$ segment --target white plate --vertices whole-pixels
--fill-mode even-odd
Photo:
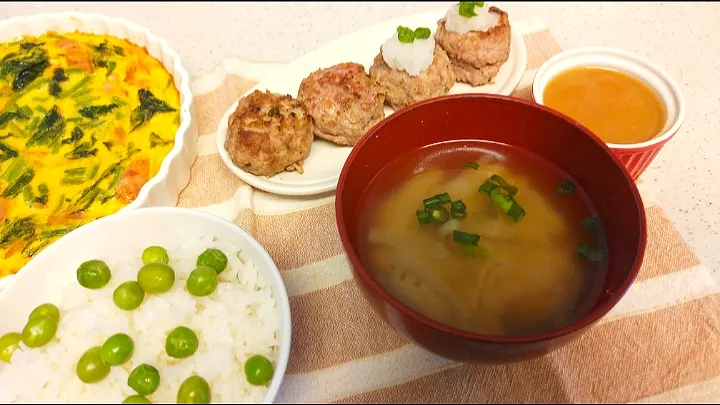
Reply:
[[[302,57],[288,65],[281,74],[263,81],[251,89],[246,95],[255,90],[268,90],[275,93],[286,94],[296,97],[301,81],[315,70],[344,62],[357,62],[369,69],[381,46],[396,29],[398,25],[408,26],[412,28],[422,26],[431,28],[434,32],[437,27],[437,21],[445,16],[446,9],[391,20],[349,35],[328,44]],[[303,165],[304,173],[284,172],[271,177],[256,176],[242,170],[234,164],[224,147],[228,124],[228,118],[237,107],[237,101],[228,110],[219,123],[216,140],[220,157],[228,168],[241,179],[252,186],[272,193],[286,195],[312,195],[335,190],[343,166],[353,147],[342,147],[316,138],[312,144],[311,152]],[[521,32],[513,28],[509,59],[501,68],[493,84],[476,87],[463,83],[456,83],[450,90],[449,94],[474,93],[482,93],[510,95],[519,83],[525,71],[527,60],[525,44]],[[385,110],[386,116],[392,114],[393,110],[386,106]]]

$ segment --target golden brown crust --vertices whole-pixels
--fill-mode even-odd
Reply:
[[[497,65],[497,70],[509,57],[511,37],[511,29],[507,13],[493,6],[488,10],[499,15],[498,24],[486,31],[472,31],[462,34],[447,30],[445,26],[445,18],[438,21],[438,27],[435,38],[437,42],[447,53],[453,63],[461,62],[462,66],[454,68],[455,72],[459,74],[458,81],[467,82],[475,86],[487,83],[498,73],[488,74],[496,68],[492,65]]]
[[[341,145],[353,145],[374,125],[384,117],[383,105],[385,97],[379,85],[365,72],[365,68],[359,64],[350,62],[335,65],[331,67],[317,70],[304,79],[299,87],[298,100],[303,103],[314,122],[316,136]]]
[[[433,61],[429,67],[417,76],[412,76],[404,70],[395,70],[388,66],[382,57],[382,46],[379,54],[375,57],[374,62],[370,69],[370,74],[382,87],[386,95],[386,100],[390,106],[397,110],[417,102],[434,97],[445,95],[455,83],[455,77],[448,56],[439,45],[435,45]]]
[[[243,170],[258,176],[271,176],[280,172],[296,170],[302,173],[302,164],[309,154],[313,136],[312,122],[303,105],[288,95],[281,95],[257,90],[240,100],[236,109],[228,120],[228,131],[224,146],[234,163]]]

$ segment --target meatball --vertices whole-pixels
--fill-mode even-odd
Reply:
[[[456,81],[448,56],[441,47],[435,45],[433,60],[429,67],[417,76],[413,76],[403,70],[395,70],[388,66],[383,57],[382,51],[375,57],[374,62],[370,69],[370,75],[378,82],[385,92],[387,102],[396,110],[400,109],[417,102],[427,99],[447,94]]]
[[[458,80],[476,86],[482,85],[491,81],[509,57],[511,37],[511,27],[509,23],[507,13],[495,7],[490,7],[488,11],[499,15],[497,24],[486,31],[472,31],[462,34],[446,29],[445,25],[446,17],[438,21],[438,27],[435,37],[438,44],[447,52]]]
[[[298,94],[298,100],[304,105],[314,122],[314,132],[316,136],[340,145],[354,145],[371,127],[385,117],[383,108],[385,96],[375,80],[365,73],[365,69],[362,65],[355,63],[341,63],[328,68],[316,70],[301,82]]]
[[[257,90],[240,100],[237,108],[228,121],[228,134],[224,145],[233,162],[243,170],[258,176],[271,176],[284,171],[294,171],[303,172],[302,165],[309,154],[313,138],[311,118],[302,104],[288,95],[281,95]]]

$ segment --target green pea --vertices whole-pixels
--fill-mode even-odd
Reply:
[[[109,267],[101,260],[91,260],[83,263],[77,268],[77,279],[80,285],[89,289],[99,289],[108,284],[111,278],[111,272]]]
[[[134,342],[128,335],[121,333],[114,335],[107,339],[105,343],[102,346],[100,352],[100,357],[104,363],[110,366],[115,366],[120,365],[128,361],[132,356],[134,352]]]
[[[142,303],[144,298],[145,292],[141,287],[139,283],[135,281],[128,281],[117,287],[113,294],[113,301],[118,308],[127,311],[133,310],[139,307]]]
[[[211,394],[210,387],[206,380],[199,376],[191,376],[182,383],[178,391],[176,403],[181,404],[209,404],[211,400]]]
[[[31,319],[36,316],[42,315],[46,315],[50,316],[56,320],[58,323],[60,319],[60,312],[58,308],[54,305],[50,303],[46,303],[40,305],[33,310],[27,319]]]
[[[158,263],[169,264],[169,256],[166,250],[159,246],[150,246],[143,251],[142,256],[142,260],[144,264],[154,263]]]
[[[133,395],[128,397],[121,403],[124,404],[151,404],[151,403],[148,399],[143,396],[139,395]]]
[[[194,296],[206,296],[212,293],[216,290],[218,284],[216,271],[210,267],[201,265],[192,271],[188,278],[186,286],[188,292]]]
[[[182,326],[174,329],[167,336],[165,345],[166,353],[171,357],[180,359],[189,357],[195,353],[199,345],[199,341],[196,334],[190,329]]]
[[[227,266],[228,260],[226,256],[223,252],[218,249],[212,248],[208,248],[202,253],[198,256],[196,264],[198,266],[207,266],[213,268],[218,275],[225,270]]]
[[[22,341],[27,347],[34,348],[40,347],[50,342],[57,332],[58,324],[56,320],[49,315],[38,315],[28,320],[22,332]]]
[[[95,383],[100,381],[107,377],[110,372],[110,366],[103,362],[100,355],[101,351],[101,347],[97,346],[90,349],[83,354],[78,361],[76,368],[76,373],[79,379],[83,382],[89,384]]]
[[[11,332],[0,337],[0,360],[5,362],[10,363],[13,354],[15,350],[19,349],[19,344],[23,338],[19,333]]]
[[[266,384],[271,381],[274,373],[273,364],[265,357],[261,355],[254,355],[245,362],[244,369],[247,380],[250,384],[257,386],[261,386]]]
[[[137,277],[137,281],[143,290],[147,293],[154,294],[158,294],[166,292],[171,289],[175,281],[175,272],[169,265],[161,263],[150,263],[143,266],[138,273]]]
[[[127,382],[128,386],[134,390],[140,395],[149,395],[155,392],[159,386],[160,380],[160,375],[158,370],[150,364],[142,364],[135,368],[129,375]]]

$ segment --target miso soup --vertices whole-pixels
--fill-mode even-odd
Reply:
[[[476,333],[500,336],[518,336],[540,333],[566,326],[585,314],[595,303],[603,289],[607,249],[600,221],[587,195],[567,174],[539,156],[501,144],[478,141],[454,141],[429,146],[401,156],[377,174],[359,201],[359,254],[362,262],[378,283],[397,299],[419,313],[446,325]]]

